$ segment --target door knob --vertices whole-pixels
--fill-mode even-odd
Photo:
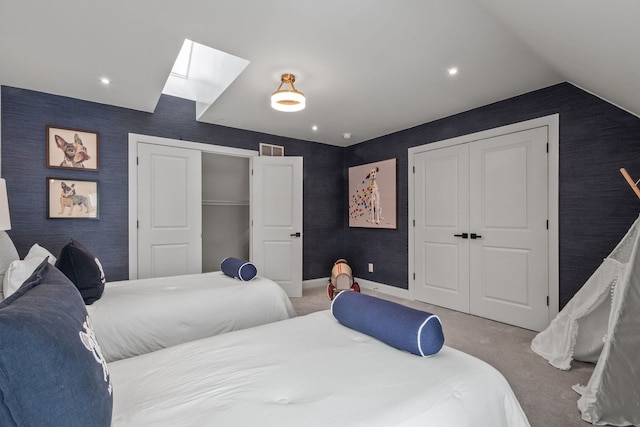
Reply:
[[[473,239],[478,239],[482,238],[482,236],[475,233],[471,233],[470,238]]]
[[[294,233],[290,234],[291,237],[301,237],[301,233],[299,232]]]
[[[467,239],[468,237],[468,233],[463,233],[459,234],[454,234],[454,237],[460,237],[464,239]]]

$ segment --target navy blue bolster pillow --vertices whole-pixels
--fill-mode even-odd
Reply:
[[[223,273],[231,277],[233,277],[242,281],[249,281],[253,279],[257,274],[257,269],[253,263],[243,260],[236,258],[231,257],[227,257],[222,261],[221,265],[221,269]]]
[[[334,316],[341,324],[376,338],[385,343],[398,349],[422,356],[429,356],[438,353],[444,344],[444,337],[440,320],[437,316],[430,313],[418,310],[385,300],[355,292],[344,291],[339,293],[332,303],[331,309]]]

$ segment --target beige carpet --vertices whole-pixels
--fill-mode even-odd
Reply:
[[[363,293],[386,299],[438,315],[442,321],[446,345],[463,351],[485,361],[500,371],[510,383],[526,414],[532,427],[584,427],[592,425],[582,420],[576,404],[579,397],[571,388],[575,383],[586,385],[595,365],[573,361],[571,371],[561,371],[549,365],[547,361],[530,350],[530,344],[536,333],[531,331],[424,303],[405,300],[377,292],[364,290]],[[302,298],[291,298],[298,316],[321,310],[329,309],[332,302],[326,297],[326,287],[317,287],[304,290]]]

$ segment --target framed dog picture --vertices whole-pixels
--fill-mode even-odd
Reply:
[[[397,158],[382,161],[349,168],[349,227],[359,227],[397,229],[397,192],[396,188]]]
[[[47,178],[47,218],[52,219],[99,219],[99,202],[98,181],[52,178]]]
[[[94,171],[98,171],[99,157],[99,140],[97,132],[46,125],[46,162],[48,168],[57,168],[81,170]]]

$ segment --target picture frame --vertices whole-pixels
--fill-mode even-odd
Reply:
[[[59,178],[47,177],[47,219],[99,219],[99,185],[98,181],[92,180],[84,180]]]
[[[391,229],[397,229],[397,158],[356,166],[349,168],[349,227],[357,227]]]
[[[99,171],[99,134],[93,131],[62,127],[51,125],[46,125],[46,167],[51,168],[68,169],[88,171]]]

